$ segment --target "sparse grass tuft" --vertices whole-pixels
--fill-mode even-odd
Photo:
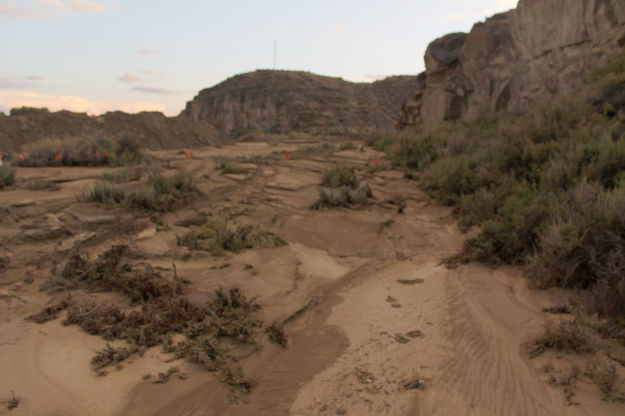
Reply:
[[[114,348],[107,343],[105,348],[96,352],[95,356],[91,359],[91,365],[93,370],[98,371],[110,366],[119,366],[120,363],[136,355],[142,355],[146,349],[135,346]]]
[[[340,187],[337,192],[331,191],[327,191],[323,189],[319,189],[319,198],[310,208],[314,210],[320,210],[329,207],[340,207],[355,208],[360,207],[366,204],[368,199],[373,197],[371,190],[368,185],[361,185],[354,189],[350,189],[349,187],[345,186]]]
[[[48,192],[57,191],[61,188],[59,184],[55,182],[51,181],[39,180],[34,180],[26,183],[25,188],[31,191],[46,191]]]
[[[619,377],[615,367],[598,361],[594,361],[589,364],[585,374],[597,384],[603,396],[603,400],[614,400],[625,401],[625,393],[618,391],[618,387]]]
[[[344,142],[346,143],[342,143],[339,147],[339,150],[343,151],[346,150],[355,150],[358,148],[354,143],[350,142]]]
[[[112,185],[98,182],[90,189],[84,190],[79,200],[81,202],[92,202],[123,205],[130,209],[158,212],[170,212],[190,202],[199,192],[196,186],[194,178],[190,172],[180,170],[175,174],[167,178],[157,171],[153,171],[149,175],[147,184],[132,192],[125,192]]]
[[[343,165],[337,165],[324,171],[323,177],[321,185],[332,188],[338,188],[344,186],[352,188],[357,188],[359,181],[354,168]]]
[[[58,302],[46,307],[39,313],[31,315],[25,318],[25,320],[36,323],[41,324],[51,321],[57,318],[60,313],[61,312],[69,307],[70,303],[70,298],[68,297],[59,302]]]
[[[568,353],[582,354],[587,353],[594,352],[595,349],[586,330],[576,321],[572,322],[564,321],[555,327],[551,326],[547,326],[544,333],[534,341],[534,345],[530,355],[536,357],[543,353],[546,349],[551,349]]]
[[[141,180],[142,173],[140,169],[136,168],[133,169],[129,168],[128,169],[118,170],[111,172],[103,173],[100,177],[100,179],[109,182],[117,184]]]
[[[78,202],[88,202],[101,203],[109,205],[121,203],[125,201],[126,196],[125,192],[118,189],[108,184],[98,182],[90,189],[85,189],[79,197]]]
[[[282,246],[288,244],[281,237],[274,233],[250,225],[233,228],[228,227],[225,223],[213,222],[194,228],[181,236],[177,236],[177,244],[183,246],[196,250],[201,250],[208,251],[215,256],[222,255],[224,251],[229,251],[237,253],[245,249],[258,247],[265,248]]]
[[[225,162],[220,164],[217,168],[217,170],[221,170],[222,175],[223,174],[245,174],[249,173],[247,169],[240,166],[232,163]]]
[[[365,145],[371,147],[375,150],[380,151],[386,151],[392,146],[394,142],[394,138],[390,135],[381,135],[383,136],[372,137],[366,140]]]
[[[296,152],[307,153],[326,153],[335,150],[335,146],[329,143],[325,142],[320,144],[310,145],[303,145],[297,147]]]
[[[12,389],[11,392],[11,397],[7,402],[7,409],[10,410],[17,408],[19,405],[20,401],[15,395],[14,391]]]
[[[268,335],[269,339],[273,342],[279,345],[283,348],[286,348],[288,343],[288,336],[285,334],[283,326],[277,322],[274,321],[271,325],[266,327],[265,331]]]
[[[149,211],[162,212],[170,212],[190,202],[199,192],[196,185],[195,180],[190,172],[182,170],[178,170],[173,176],[167,177],[163,176],[160,172],[154,171],[149,174],[147,186],[131,193],[126,196],[126,205],[132,209],[141,209]]]

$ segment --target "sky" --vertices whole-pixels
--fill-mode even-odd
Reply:
[[[473,24],[495,13],[515,8],[516,0],[296,0],[96,0],[0,0],[0,112],[22,106],[46,107],[53,111],[65,109],[94,115],[116,110],[128,112],[161,111],[170,116],[177,115],[199,90],[210,87],[236,74],[274,67],[274,44],[276,52],[276,69],[303,70],[357,82],[371,82],[391,75],[416,74],[424,70],[423,55],[428,44],[436,38],[452,32],[469,31]]]

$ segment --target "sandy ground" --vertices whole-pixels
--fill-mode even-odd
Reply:
[[[0,274],[0,398],[7,401],[14,390],[20,406],[10,411],[0,403],[0,414],[23,415],[453,415],[624,415],[625,404],[602,400],[597,387],[585,381],[578,386],[573,405],[569,405],[561,388],[547,382],[546,365],[569,358],[550,353],[530,360],[525,347],[553,317],[541,311],[556,301],[554,293],[530,290],[520,271],[509,267],[494,269],[476,263],[449,270],[440,261],[458,251],[464,238],[447,209],[435,205],[398,171],[367,172],[374,152],[344,151],[332,154],[294,153],[293,159],[282,158],[282,152],[293,152],[298,145],[252,143],[195,150],[192,161],[175,152],[155,152],[165,169],[188,168],[197,176],[203,196],[189,207],[164,216],[159,226],[125,211],[77,202],[76,197],[106,169],[84,168],[19,169],[16,188],[0,192],[0,255],[10,260]],[[192,300],[203,302],[217,286],[238,286],[249,296],[258,296],[264,322],[284,321],[290,344],[285,350],[263,340],[263,350],[239,361],[256,386],[252,392],[233,400],[231,392],[213,374],[180,360],[174,362],[189,378],[156,385],[142,377],[170,369],[169,357],[156,347],[119,370],[98,378],[90,368],[91,355],[107,343],[75,327],[61,325],[62,318],[39,326],[23,318],[39,311],[53,298],[38,289],[55,262],[61,261],[76,241],[83,241],[92,253],[99,253],[114,244],[125,243],[146,262],[168,269],[174,261],[179,274],[192,283],[185,294]],[[240,223],[254,223],[279,233],[290,244],[286,247],[253,250],[217,257],[176,246],[176,235],[185,230],[173,223],[201,212],[221,213]],[[375,199],[364,209],[311,211],[323,170],[338,161],[357,167],[364,181],[370,183]],[[223,157],[237,157],[251,170],[249,175],[220,175],[214,168]],[[62,189],[52,192],[26,190],[24,184],[39,177],[58,181]],[[386,201],[400,193],[408,203],[403,214]],[[113,294],[77,294],[124,304],[124,298]],[[115,231],[125,220],[133,230],[127,235]]]

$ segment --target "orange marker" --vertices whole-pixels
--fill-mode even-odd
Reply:
[[[98,149],[96,152],[96,157],[100,157],[100,152]]]
[[[62,153],[57,153],[55,156],[55,161],[59,161],[62,157]]]
[[[376,166],[378,166],[378,162],[379,163],[377,158],[374,157],[372,160],[372,163]]]
[[[25,150],[23,153],[23,157],[26,158],[27,157],[27,153]]]
[[[105,151],[103,154],[104,157],[108,157],[108,152]]]
[[[23,160],[24,158],[23,154],[19,154],[18,157],[18,159]]]
[[[3,155],[0,151],[0,159],[4,158],[3,157]]]
[[[291,158],[291,154],[289,153],[284,153],[284,159],[287,159]]]
[[[191,159],[192,155],[192,154],[191,150],[190,152],[186,152],[185,155],[186,159]]]

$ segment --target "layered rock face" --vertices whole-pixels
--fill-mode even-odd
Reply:
[[[186,107],[181,116],[210,122],[227,135],[237,137],[249,132],[278,133],[298,132],[340,134],[364,128],[392,129],[402,103],[410,98],[418,84],[417,76],[395,76],[371,84],[346,82],[342,79],[317,75],[308,72],[260,70],[235,76],[211,88],[202,90]]]
[[[159,112],[144,112],[136,114],[129,114],[121,112],[112,112],[99,116],[89,116],[83,113],[75,113],[67,111],[52,112],[32,109],[19,115],[7,116],[0,112],[0,151],[21,151],[25,144],[47,138],[61,138],[87,136],[99,136],[112,139],[131,138],[151,149],[175,148],[222,144],[228,142],[228,138],[219,132],[208,122],[193,122],[187,118],[175,117],[167,117]]]
[[[502,110],[523,111],[535,100],[574,88],[592,67],[605,62],[608,57],[625,46],[625,0],[520,0],[516,9],[492,17],[474,26],[469,34],[454,33],[438,39],[430,44],[425,54],[426,71],[421,75],[422,82],[411,99],[403,104],[399,127],[414,125],[427,128],[448,119],[473,119],[486,112]]]

